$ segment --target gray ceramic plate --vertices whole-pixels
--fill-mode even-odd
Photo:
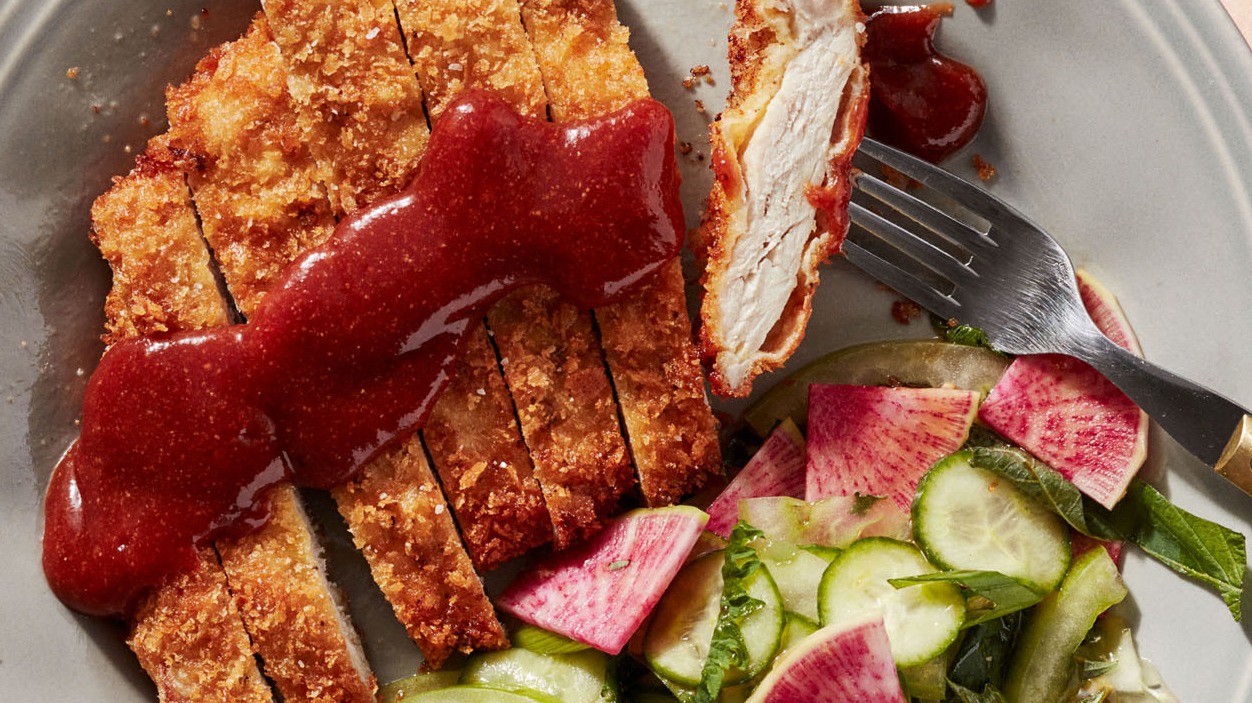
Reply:
[[[1252,406],[1252,124],[1252,55],[1216,0],[1055,0],[1035,3],[1003,0],[979,12],[960,4],[940,35],[950,52],[983,70],[993,101],[988,123],[973,148],[1000,169],[992,187],[1056,234],[1076,258],[1119,294],[1150,357]],[[162,86],[182,79],[208,47],[238,35],[257,6],[234,0],[188,3],[8,0],[0,5],[0,380],[3,396],[0,441],[8,457],[0,470],[0,693],[4,700],[152,700],[154,694],[112,624],[81,618],[60,607],[46,589],[39,567],[40,499],[51,466],[73,435],[79,395],[96,358],[107,271],[86,241],[88,204],[131,162],[130,151],[162,127]],[[1252,650],[1247,629],[1232,622],[1216,596],[1132,554],[1125,568],[1141,645],[1185,702],[1252,701]],[[658,96],[667,101],[679,119],[681,137],[702,152],[706,119],[692,101],[702,99],[714,113],[728,85],[722,68],[729,11],[719,0],[629,0],[621,9]],[[889,321],[889,299],[858,274],[836,264],[827,275],[810,332],[796,362],[850,342],[922,333]],[[1158,436],[1149,469],[1175,502],[1248,533],[1252,500],[1236,493]],[[354,611],[367,630],[367,645],[382,680],[409,672],[417,658],[331,524],[334,575],[354,593]],[[708,181],[694,153],[688,164],[688,216],[694,216]],[[680,79],[696,64],[712,64],[718,84],[685,91]],[[952,160],[958,171],[968,162],[968,152]]]

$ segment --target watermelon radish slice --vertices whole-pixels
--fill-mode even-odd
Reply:
[[[732,529],[739,519],[739,500],[747,498],[769,496],[803,497],[805,490],[805,441],[795,423],[788,419],[777,426],[760,449],[710,505],[707,510],[710,517],[706,530],[728,539]]]
[[[880,536],[906,541],[911,535],[908,515],[894,501],[863,496],[835,496],[813,503],[787,497],[769,497],[745,499],[739,503],[739,518],[761,530],[771,540],[787,542],[803,547],[826,547],[840,549],[863,537]]]
[[[938,388],[916,388],[814,384],[810,388],[806,481],[806,500],[813,501],[839,495],[869,494],[889,498],[906,511],[913,499],[918,480],[936,461],[960,448],[968,436],[980,399],[978,391]]]
[[[522,620],[612,655],[620,652],[637,628],[646,619],[682,565],[709,518],[703,511],[687,505],[662,508],[634,510],[617,517],[590,541],[554,555],[519,576],[497,600],[498,608]]]
[[[906,699],[901,688],[881,614],[872,614],[866,617],[828,626],[805,638],[780,658],[749,699],[747,703],[809,703],[813,701],[855,701],[859,703],[904,703]]]
[[[1062,355],[1031,355],[1016,358],[979,411],[980,419],[1054,468],[1088,496],[1110,509],[1118,502],[1146,457],[1148,417],[1123,393],[1088,364]],[[1077,274],[1081,298],[1098,327],[1114,342],[1139,355],[1139,345],[1115,298],[1084,271]]]

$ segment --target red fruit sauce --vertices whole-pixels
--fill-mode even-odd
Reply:
[[[255,530],[268,518],[265,488],[285,480],[322,488],[349,480],[378,450],[420,427],[444,383],[465,331],[494,301],[523,284],[547,283],[576,305],[594,308],[618,298],[677,255],[684,234],[671,114],[658,102],[642,100],[599,120],[559,125],[519,116],[487,93],[468,93],[436,125],[419,173],[407,191],[344,219],[328,243],[296,260],[246,325],[118,343],[107,351],[86,388],[81,436],[54,471],[47,494],[43,564],[51,588],[67,605],[90,614],[123,616],[148,589],[195,562],[197,545]]]
[[[987,108],[987,92],[983,80],[974,69],[939,53],[934,47],[934,34],[942,18],[954,10],[949,2],[928,5],[884,6],[872,12],[867,20],[868,36],[862,55],[870,63],[871,93],[868,125],[870,134],[876,138],[932,162],[939,162],[970,142],[980,128]]]

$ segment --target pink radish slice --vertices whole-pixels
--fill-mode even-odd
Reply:
[[[1120,568],[1122,555],[1125,543],[1121,541],[1105,541],[1090,537],[1074,530],[1071,534],[1071,542],[1072,554],[1074,559],[1093,548],[1104,548],[1114,563]]]
[[[707,522],[707,514],[691,506],[635,510],[620,516],[589,541],[551,556],[522,574],[497,600],[498,608],[522,620],[611,654],[619,653],[642,622],[646,619],[684,562]]]
[[[875,613],[863,619],[848,621],[828,626],[805,638],[777,661],[747,703],[810,703],[818,701],[855,701],[859,703],[902,703],[906,700],[901,688],[882,617]]]
[[[978,391],[937,388],[891,388],[887,387],[813,384],[810,388],[806,482],[806,500],[815,501],[832,496],[860,494],[884,496],[906,510],[911,505],[919,479],[937,460],[959,449],[967,437],[980,399]]]
[[[1146,457],[1148,417],[1123,393],[1088,364],[1062,355],[1031,355],[1015,359],[979,411],[980,419],[1057,470],[1088,496],[1110,509],[1119,501]],[[1088,274],[1079,271],[1078,280],[1082,300],[1099,328],[1113,341],[1138,354],[1138,343],[1114,297]]]
[[[707,510],[710,517],[706,529],[726,539],[739,518],[739,503],[741,499],[770,496],[803,497],[805,490],[805,441],[795,424],[789,419],[777,426],[760,449],[710,505]]]

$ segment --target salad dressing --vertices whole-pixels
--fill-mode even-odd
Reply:
[[[523,284],[546,283],[579,307],[599,307],[623,296],[676,256],[684,235],[671,115],[656,101],[641,100],[600,119],[558,125],[516,115],[498,97],[472,91],[453,104],[437,124],[418,175],[406,191],[344,219],[328,243],[296,260],[247,325],[122,342],[106,351],[85,392],[81,435],[52,474],[45,507],[44,570],[55,593],[70,606],[89,614],[121,616],[150,588],[194,561],[197,548],[222,537],[247,534],[268,519],[265,489],[284,480],[323,489],[349,480],[376,452],[420,427],[444,383],[466,329],[497,299]]]

